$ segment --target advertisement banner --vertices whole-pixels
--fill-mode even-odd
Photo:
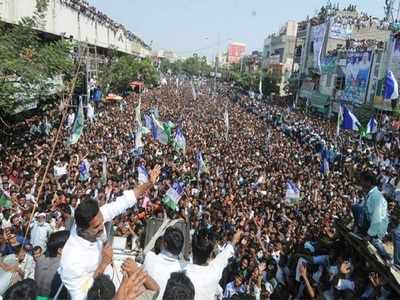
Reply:
[[[335,73],[336,69],[336,56],[328,56],[321,59],[321,74],[331,74]]]
[[[399,82],[400,78],[400,39],[396,38],[398,39],[395,38],[393,42],[392,54],[392,58],[391,65],[389,68],[393,73],[398,82]]]
[[[329,37],[333,39],[340,39],[345,40],[351,37],[352,30],[350,25],[346,25],[332,21],[331,22],[329,34]]]
[[[343,95],[343,100],[348,101],[359,103],[363,103],[365,100],[367,91],[369,76],[372,60],[372,51],[367,51],[365,52],[360,52],[348,53],[345,71],[345,89]]]
[[[230,43],[228,47],[228,63],[240,63],[241,58],[243,57],[246,51],[246,46],[245,44],[237,43]]]
[[[321,71],[321,60],[322,50],[324,42],[326,30],[326,25],[325,23],[317,26],[312,27],[311,37],[312,39],[313,44],[314,62],[314,68],[319,71]]]

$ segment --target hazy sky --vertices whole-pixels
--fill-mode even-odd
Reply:
[[[287,20],[292,19],[299,21],[304,19],[309,15],[313,15],[322,5],[326,4],[327,0],[89,0],[89,2],[113,18],[121,23],[148,43],[153,42],[153,48],[158,49],[164,48],[173,50],[180,56],[188,56],[195,51],[201,54],[210,57],[218,51],[218,39],[221,51],[226,48],[230,40],[247,44],[247,51],[262,50],[263,41],[267,34],[277,31]],[[372,15],[383,16],[384,0],[341,0],[331,2],[343,5],[355,4],[362,10]]]

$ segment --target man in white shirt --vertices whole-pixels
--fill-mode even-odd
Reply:
[[[237,231],[233,237],[232,242],[227,244],[224,248],[213,260],[209,261],[211,254],[214,249],[214,245],[208,237],[207,233],[201,231],[193,236],[192,243],[193,264],[189,264],[185,268],[186,273],[192,282],[195,288],[195,300],[203,300],[214,299],[218,291],[219,282],[221,278],[223,270],[227,265],[229,260],[234,254],[234,246],[239,242],[241,235],[241,231]]]
[[[47,242],[49,237],[52,232],[53,231],[51,226],[49,223],[45,222],[46,217],[46,213],[39,213],[37,216],[37,220],[34,220],[31,224],[31,243],[33,247],[40,246],[42,250],[43,254],[46,251],[47,247]]]
[[[158,255],[151,251],[147,253],[144,262],[144,270],[156,281],[160,288],[160,292],[158,295],[157,300],[162,300],[167,283],[170,277],[171,273],[183,271],[185,263],[179,260],[179,256],[182,251],[184,243],[184,237],[182,231],[174,227],[170,227],[166,229],[163,238],[163,249]]]
[[[22,245],[14,246],[16,254],[10,254],[0,258],[0,296],[5,292],[7,288],[19,281],[25,279],[34,279],[35,262],[32,256],[27,253],[25,249]]]
[[[71,111],[70,109],[70,113],[68,115],[67,119],[67,123],[66,128],[71,128],[74,122],[75,118],[75,114],[72,109]]]
[[[117,198],[114,202],[106,204],[99,208],[97,201],[91,200],[86,200],[82,202],[75,211],[75,219],[76,225],[72,228],[70,236],[63,250],[59,270],[61,280],[68,290],[73,300],[85,300],[87,296],[87,292],[91,287],[96,276],[103,273],[108,265],[112,264],[112,248],[108,246],[103,247],[105,236],[104,223],[112,221],[114,217],[118,216],[129,208],[136,204],[136,199],[140,197],[157,182],[160,172],[160,167],[156,166],[150,173],[150,180],[149,182],[139,186],[134,190],[125,191],[122,196]]]

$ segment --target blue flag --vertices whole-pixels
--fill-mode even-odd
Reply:
[[[386,76],[384,94],[384,100],[387,101],[388,101],[399,98],[398,83],[392,71],[388,71]]]
[[[361,126],[361,125],[356,116],[349,110],[344,106],[343,107],[343,129],[349,129],[353,130],[358,131]]]
[[[297,187],[295,183],[288,179],[287,184],[286,199],[289,200],[294,199],[292,200],[296,200],[300,199],[300,191],[298,187]]]
[[[196,156],[197,162],[198,172],[198,176],[199,176],[204,173],[208,173],[206,165],[203,159],[202,154],[200,151],[198,151]]]
[[[165,205],[173,210],[178,211],[179,209],[179,201],[184,193],[183,184],[175,182],[169,189],[166,194],[162,200],[162,201]]]
[[[185,151],[186,145],[186,140],[180,128],[177,128],[175,133],[174,142],[175,149],[178,151],[181,150]]]
[[[375,116],[372,116],[368,123],[367,128],[367,134],[373,134],[377,132],[378,130],[378,124],[375,118]]]
[[[321,162],[321,164],[320,169],[321,173],[326,174],[328,174],[330,170],[329,163],[329,162],[327,158],[323,158]]]
[[[143,165],[139,165],[141,166],[138,166],[138,180],[139,184],[147,183],[149,180],[148,174],[146,169]]]
[[[150,116],[146,114],[144,115],[145,123],[145,127],[149,130],[153,129],[152,128],[152,120]]]
[[[89,179],[90,175],[90,165],[87,159],[84,159],[79,165],[80,181],[87,181]]]

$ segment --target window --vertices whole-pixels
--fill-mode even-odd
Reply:
[[[344,90],[345,88],[345,78],[343,77],[337,77],[336,80],[336,90]]]

